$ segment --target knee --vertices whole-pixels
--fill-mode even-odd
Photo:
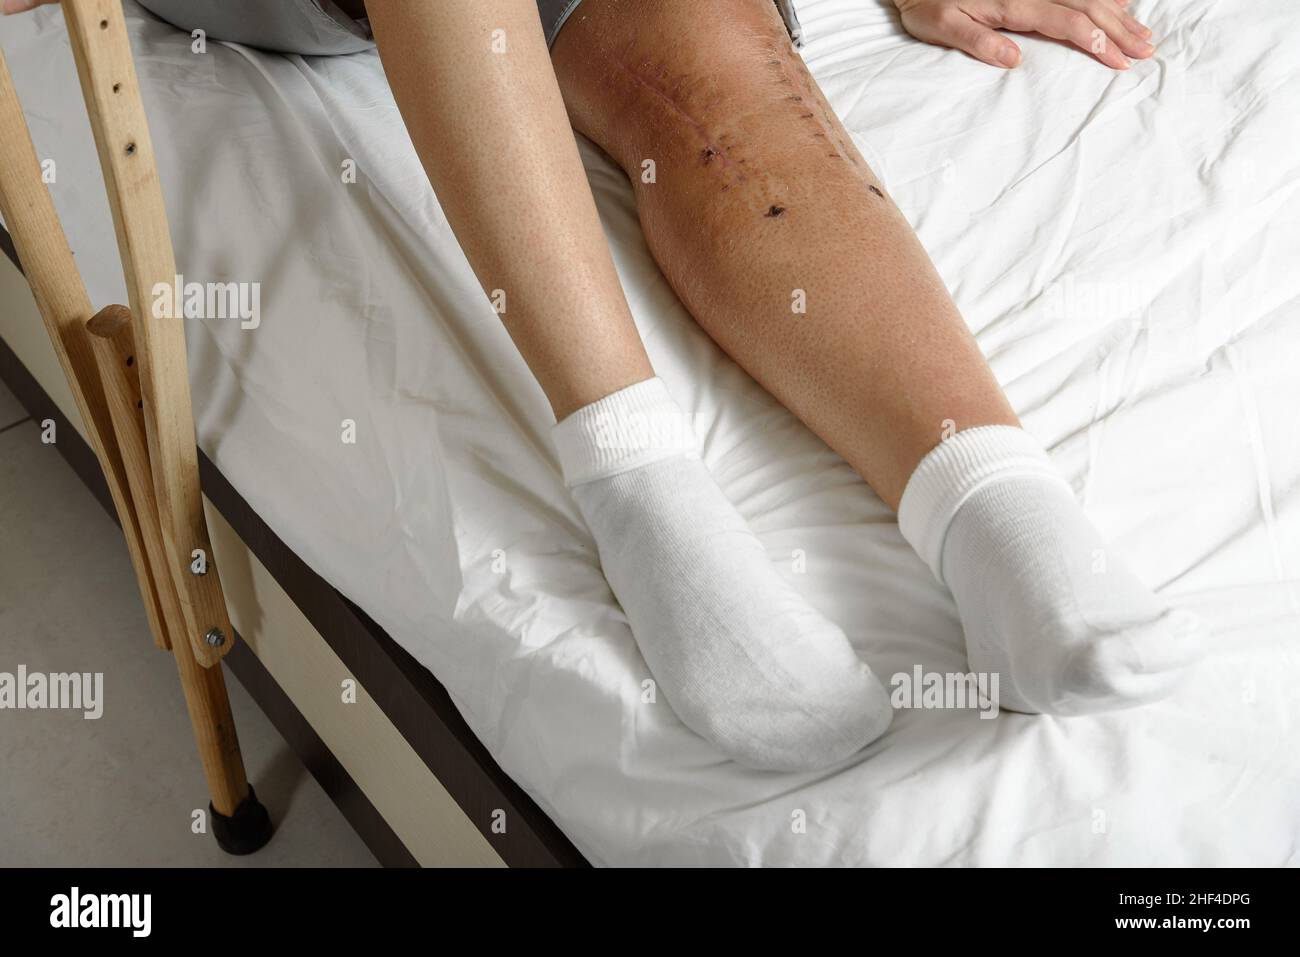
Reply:
[[[662,32],[650,31],[630,37],[626,43],[611,42],[584,21],[557,54],[556,67],[575,128],[598,144],[620,164],[642,196],[676,195],[691,205],[722,202],[745,216],[780,218],[786,192],[812,175],[861,176],[866,165],[790,41],[772,3],[757,3],[761,17],[748,5],[739,6],[742,15],[761,22],[727,29],[716,14],[705,16],[671,46],[657,41]]]
[[[600,0],[585,0],[583,17],[567,25],[554,51],[555,67],[575,126],[621,160],[623,151],[671,136],[705,141],[692,144],[701,158],[727,168],[727,147],[717,142],[780,102],[796,105],[813,82],[771,0],[756,0],[735,4],[621,4]]]

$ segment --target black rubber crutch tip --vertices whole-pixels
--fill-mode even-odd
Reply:
[[[268,843],[273,833],[270,817],[266,809],[257,799],[253,787],[249,784],[249,793],[230,816],[222,815],[209,802],[209,808],[214,836],[220,848],[228,854],[240,856],[254,853]]]

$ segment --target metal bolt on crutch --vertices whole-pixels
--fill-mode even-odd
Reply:
[[[216,566],[192,575],[187,557],[197,550],[213,555],[202,504],[183,326],[179,318],[153,318],[150,305],[155,282],[172,283],[176,270],[166,214],[120,0],[62,0],[62,6],[112,211],[130,306],[110,305],[94,313],[52,201],[4,57],[0,53],[0,209],[109,488],[121,523],[155,645],[174,654],[209,792],[214,837],[225,852],[247,855],[265,845],[272,833],[270,818],[247,781],[220,662],[233,645],[233,632]]]

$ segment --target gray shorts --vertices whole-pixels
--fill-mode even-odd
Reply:
[[[231,41],[275,51],[305,55],[340,55],[369,49],[374,46],[368,22],[348,16],[331,0],[139,0],[143,6],[161,18],[188,32],[202,28],[209,39]],[[537,0],[548,45],[553,43],[566,21],[583,0]],[[774,0],[796,45],[801,45],[802,33],[792,0]]]

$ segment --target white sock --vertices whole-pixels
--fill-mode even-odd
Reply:
[[[960,432],[926,455],[911,476],[899,506],[901,533],[953,595],[962,621],[971,671],[999,673],[1001,705],[1016,711],[1079,714],[1134,706],[1159,698],[1173,689],[1202,651],[1205,635],[1192,614],[1171,610],[1108,549],[1042,448],[1023,429],[989,425]]]
[[[659,378],[625,388],[574,413],[556,426],[554,436],[566,481],[595,539],[606,578],[622,606],[659,691],[687,726],[741,764],[767,770],[821,769],[855,753],[883,733],[893,717],[887,695],[868,667],[859,660],[842,631],[810,606],[774,569],[763,547],[700,461],[694,429]]]

